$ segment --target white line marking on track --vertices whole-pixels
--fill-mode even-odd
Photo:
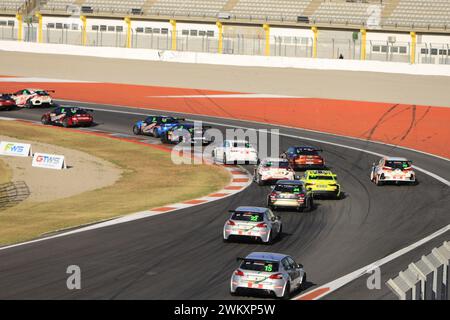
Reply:
[[[315,291],[320,289],[329,288],[330,290],[323,293],[313,299],[316,300],[321,298],[338,289],[362,276],[366,274],[374,269],[374,267],[380,267],[385,264],[392,261],[409,252],[417,248],[431,240],[437,237],[442,235],[450,230],[450,224],[449,224],[430,235],[410,245],[387,256],[355,271],[348,274],[337,279],[312,290],[301,294],[293,298],[293,300],[297,300],[302,298],[304,296],[310,294]]]

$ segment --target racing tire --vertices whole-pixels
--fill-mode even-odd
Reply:
[[[290,283],[289,281],[286,285],[283,295],[281,298],[283,300],[289,300],[290,296]]]
[[[227,160],[225,152],[223,155],[223,164],[226,165],[227,164]]]
[[[47,117],[43,116],[42,118],[41,116],[41,123],[44,125],[49,125],[50,123],[49,119]]]
[[[238,296],[238,295],[237,291],[234,292],[230,291],[230,295],[233,296]]]
[[[305,272],[302,278],[302,283],[301,281],[300,288],[301,290],[305,290],[306,288],[307,277],[306,272]]]
[[[383,184],[382,180],[381,182],[378,176],[376,176],[375,179],[375,184],[378,186],[382,186]]]
[[[270,232],[269,236],[268,241],[264,242],[263,240],[263,244],[268,245],[274,244],[273,243],[273,234],[271,229]]]
[[[225,243],[230,243],[231,242],[230,239],[226,239],[222,237],[222,242]]]
[[[283,227],[281,224],[280,229],[277,235],[277,238],[281,238],[281,236],[283,231]]]
[[[24,106],[25,108],[30,109],[34,106],[33,105],[31,101],[32,100],[27,100]]]
[[[139,127],[135,125],[133,127],[133,134],[137,135],[141,135],[141,131]]]
[[[259,174],[257,174],[257,182],[259,186],[264,186],[265,184],[265,182],[261,179],[261,175]]]
[[[63,127],[66,128],[70,127],[70,126],[67,119],[64,119],[62,123]]]

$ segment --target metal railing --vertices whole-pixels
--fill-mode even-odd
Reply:
[[[421,260],[410,264],[406,270],[400,272],[398,276],[387,281],[388,286],[400,300],[450,300],[450,242],[445,242],[440,248],[434,248],[430,254],[426,256],[422,256]]]

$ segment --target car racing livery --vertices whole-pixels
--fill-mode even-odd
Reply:
[[[288,160],[294,170],[316,169],[314,168],[320,169],[324,168],[324,161],[323,157],[318,154],[323,150],[318,148],[310,146],[291,146],[279,156]]]
[[[303,182],[299,180],[282,180],[277,182],[275,186],[273,186],[271,191],[267,198],[267,203],[269,208],[275,210],[279,208],[292,208],[298,211],[302,211],[306,208],[310,212],[314,207],[312,192],[306,189]]]
[[[374,163],[371,170],[370,177],[371,181],[380,186],[386,183],[390,183],[401,184],[399,183],[415,184],[417,183],[415,171],[412,168],[412,162],[405,158],[401,157],[384,157],[379,160],[378,164]]]
[[[231,216],[225,223],[223,230],[223,238],[225,242],[233,238],[241,238],[243,237],[257,239],[269,244],[282,233],[282,224],[280,218],[274,215],[270,209],[258,207],[244,207],[240,206],[235,210],[231,210]]]
[[[162,136],[166,131],[175,126],[185,119],[181,118],[177,118],[168,116],[152,115],[148,116],[144,120],[136,122],[133,127],[133,133],[136,135],[149,135],[157,138]]]
[[[184,124],[179,124],[167,129],[167,131],[161,134],[161,141],[164,143],[174,143],[172,144],[184,143],[199,144],[206,145],[212,142],[212,138],[208,135],[207,130],[211,128],[210,126],[197,126],[192,123],[182,123]]]
[[[88,112],[93,112],[93,110],[84,109],[76,107],[71,107],[59,106],[52,111],[44,114],[41,118],[41,123],[47,125],[61,125],[65,127],[85,126],[85,127],[93,125],[93,116]]]
[[[251,292],[262,292],[274,295],[278,298],[289,299],[292,293],[305,287],[306,281],[306,274],[303,265],[299,264],[290,256],[284,254],[265,252],[254,252],[243,258],[236,259],[241,262],[239,266],[232,274],[230,284],[230,291],[231,295],[237,295],[244,291]]]
[[[215,162],[221,162],[224,164],[257,164],[258,160],[258,155],[256,149],[248,142],[244,140],[225,140],[221,146],[215,147],[212,153],[213,158]]]
[[[0,94],[0,110],[8,111],[11,110],[16,107],[16,104],[14,99],[8,94]]]
[[[32,89],[23,89],[18,91],[11,95],[15,101],[17,106],[20,107],[30,108],[42,106],[45,107],[49,107],[53,105],[53,100],[49,93],[56,91],[52,90]]]
[[[313,197],[320,197],[325,196],[337,198],[341,197],[341,188],[337,180],[337,176],[329,170],[307,170],[304,174],[303,178],[300,180],[304,182],[306,189],[312,191]]]
[[[276,158],[264,158],[260,163],[255,169],[254,174],[254,180],[261,186],[269,182],[274,182],[280,180],[294,180],[294,175],[295,173],[290,166],[288,159]]]

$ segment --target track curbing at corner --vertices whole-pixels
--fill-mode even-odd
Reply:
[[[176,203],[168,204],[161,207],[151,208],[148,210],[127,214],[119,217],[90,223],[86,225],[75,226],[60,230],[53,231],[54,235],[46,236],[32,240],[0,247],[0,251],[16,247],[66,236],[87,231],[98,229],[114,225],[151,217],[162,214],[176,211],[216,201],[232,196],[243,191],[252,184],[252,177],[250,173],[242,167],[238,165],[228,165],[222,166],[230,175],[230,183],[222,189],[209,194],[205,196]],[[163,151],[170,152],[170,148],[138,141],[131,136],[121,135],[119,136],[115,133],[111,133],[95,130],[88,131],[71,128],[66,128],[63,130],[68,130],[79,133],[100,136],[146,146]],[[42,126],[39,122],[10,118],[6,118],[0,117],[1,120],[15,121],[34,126]],[[62,129],[58,127],[48,127],[54,129]],[[208,165],[217,165],[209,163]]]

